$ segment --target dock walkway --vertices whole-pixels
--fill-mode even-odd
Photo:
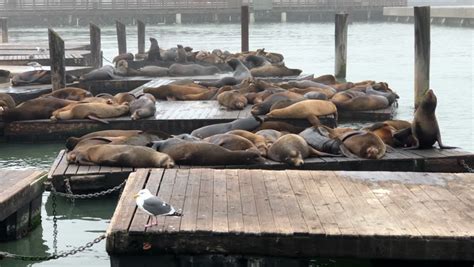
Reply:
[[[247,165],[207,166],[218,169],[269,169],[273,170],[284,169],[330,170],[365,171],[396,171],[419,172],[464,172],[468,171],[460,164],[462,160],[470,166],[474,166],[474,154],[472,153],[460,150],[442,150],[438,149],[416,150],[406,150],[396,149],[395,152],[387,153],[382,159],[378,160],[355,159],[343,157],[316,157],[306,159],[304,164],[300,167],[293,167],[286,164],[269,160],[262,164]],[[65,156],[66,151],[62,150],[51,167],[48,177],[58,191],[64,191],[65,180],[69,179],[73,191],[95,191],[107,189],[115,186],[123,182],[134,169],[128,168],[101,166],[81,166],[68,163]],[[190,166],[179,165],[175,168],[185,169],[192,168],[199,168],[199,166]]]
[[[41,220],[41,209],[43,186],[43,181],[46,177],[44,172],[32,169],[22,170],[18,170],[2,169],[0,173],[0,241],[3,241],[19,239],[27,234],[33,228],[40,224]]]
[[[112,266],[126,266],[124,263],[140,256],[140,263],[144,266],[153,262],[153,258],[165,254],[197,255],[211,254],[290,257],[343,257],[372,259],[435,260],[474,260],[472,250],[474,243],[474,174],[374,172],[312,171],[213,170],[209,169],[141,169],[130,175],[108,229],[106,249],[112,259]],[[137,209],[133,195],[144,187],[182,212],[182,217],[159,217],[158,225],[147,228],[143,227],[151,217]]]

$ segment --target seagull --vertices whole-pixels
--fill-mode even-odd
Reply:
[[[182,213],[176,211],[174,207],[167,203],[163,201],[159,198],[151,194],[151,192],[147,189],[142,189],[134,196],[137,206],[143,211],[151,216],[155,216],[155,223],[149,222],[151,223],[145,225],[146,228],[157,224],[157,216],[161,215],[166,216],[182,216]]]
[[[42,65],[37,62],[28,62],[27,65],[33,67],[34,69],[35,70],[37,69],[35,68],[40,68],[42,71]]]
[[[43,53],[47,50],[45,48],[36,47],[37,52]]]

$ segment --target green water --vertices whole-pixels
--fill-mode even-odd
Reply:
[[[447,145],[458,146],[470,151],[474,151],[473,75],[474,71],[473,50],[474,29],[445,27],[433,25],[431,29],[431,85],[438,97],[437,114],[444,142]],[[354,23],[349,26],[348,37],[348,51],[347,80],[354,81],[370,79],[387,82],[401,96],[397,118],[410,120],[412,116],[414,70],[413,25],[390,23]],[[269,24],[252,24],[250,28],[250,49],[264,48],[268,51],[284,53],[286,65],[292,68],[301,68],[306,73],[325,74],[334,72],[334,25],[327,23],[273,23]],[[77,201],[73,204],[62,199],[58,200],[59,228],[58,251],[67,250],[82,245],[92,240],[106,230],[116,204],[115,197],[97,200]],[[218,25],[214,24],[184,25],[147,25],[146,35],[156,37],[162,47],[167,48],[178,44],[191,45],[195,50],[204,49],[209,50],[219,48],[237,52],[240,48],[240,25],[234,24]],[[63,144],[22,144],[0,143],[0,168],[37,168],[48,170]],[[42,255],[53,252],[51,200],[48,192],[43,195],[42,225],[21,241],[0,243],[0,250],[31,255]],[[109,259],[105,250],[105,241],[81,253],[61,260],[41,263],[22,263],[10,261],[0,261],[0,266],[109,266]],[[47,28],[10,28],[10,41],[34,42],[40,40],[47,40]],[[117,48],[114,26],[102,27],[102,47],[106,58],[111,59],[116,54]],[[65,27],[56,29],[65,40],[89,41],[88,28]],[[369,261],[318,259],[311,266],[370,266]],[[128,51],[137,52],[136,27],[127,26]],[[356,125],[363,126],[363,122]]]

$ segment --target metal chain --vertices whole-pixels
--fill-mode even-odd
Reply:
[[[57,205],[56,200],[56,195],[54,194],[52,194],[52,205],[53,223],[53,248],[54,254],[57,254],[57,237],[58,233],[57,226],[57,213],[56,209]]]
[[[47,261],[55,259],[62,258],[77,254],[79,252],[81,252],[88,248],[89,248],[105,239],[107,234],[103,234],[96,238],[92,241],[87,243],[83,246],[80,246],[74,249],[67,251],[62,252],[58,254],[56,252],[52,255],[46,256],[31,256],[21,255],[5,252],[1,252],[0,250],[0,260],[4,258],[17,259],[17,260],[28,261]]]
[[[470,173],[474,173],[474,169],[469,166],[465,161],[466,160],[461,160],[460,159],[459,164],[462,166]]]
[[[52,182],[51,185],[51,191],[53,195],[55,195],[68,198],[77,199],[89,199],[98,197],[106,195],[114,192],[117,191],[122,188],[125,184],[127,180],[125,179],[122,183],[112,188],[99,192],[92,193],[88,194],[80,194],[66,193],[58,192],[55,188]],[[66,190],[68,190],[67,187]]]
[[[71,195],[73,195],[72,189],[70,183],[70,179],[65,179],[66,194],[67,193]],[[69,198],[69,199],[74,206],[75,203],[75,199],[73,198]]]

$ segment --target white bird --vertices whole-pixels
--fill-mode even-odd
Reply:
[[[40,68],[42,71],[42,65],[37,62],[28,62],[27,65],[33,67],[34,69],[35,70],[37,69],[35,68]]]
[[[151,192],[147,189],[142,189],[134,196],[137,206],[143,211],[151,216],[155,217],[155,223],[150,222],[150,224],[146,224],[145,227],[149,227],[157,224],[157,216],[161,215],[166,216],[182,216],[182,213],[176,211],[176,209],[169,204],[163,201],[159,198],[151,194]]]
[[[42,53],[46,51],[46,49],[38,47],[36,47],[37,52],[38,52]]]

